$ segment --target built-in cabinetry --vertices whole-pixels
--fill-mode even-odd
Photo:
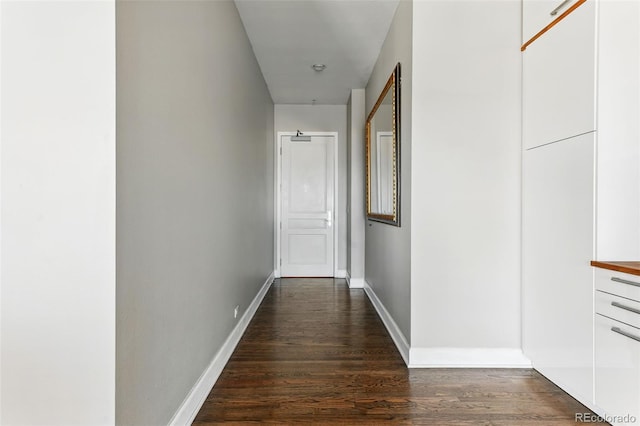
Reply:
[[[640,2],[612,0],[571,0],[565,3],[555,15],[550,14],[563,1],[523,0],[523,199],[523,349],[535,368],[590,408],[602,410],[597,400],[606,401],[609,393],[594,363],[594,348],[624,336],[610,331],[612,318],[594,315],[595,292],[591,259],[638,260],[640,254]],[[640,374],[626,379],[640,386]],[[620,344],[631,354],[631,339]]]
[[[636,275],[605,269],[595,268],[595,275],[595,403],[607,420],[614,425],[640,424],[640,351],[640,268]]]
[[[524,251],[523,263],[524,285],[523,289],[524,351],[536,369],[584,403],[592,400],[593,374],[592,350],[593,346],[592,274],[589,262],[593,254],[593,182],[594,136],[592,132],[560,143],[554,143],[525,152],[523,168],[523,231]]]
[[[594,257],[594,171],[596,135],[595,130],[595,1],[587,1],[528,46],[523,55],[523,348],[535,368],[583,403],[590,404],[593,399],[593,300],[592,273],[589,261]],[[535,0],[524,0],[523,11],[537,10],[547,5],[547,17],[559,3]],[[524,14],[524,28],[530,28],[529,17]]]
[[[556,20],[582,2],[578,0],[524,0],[522,6],[524,19],[522,32],[523,38],[523,43],[533,39],[541,30],[550,25]]]
[[[529,149],[595,130],[595,95],[594,91],[595,69],[595,1],[589,0],[527,47],[523,54],[524,69],[523,78],[523,137],[524,149]],[[543,5],[552,11],[554,2],[530,0],[523,3],[526,5],[532,3],[539,8]]]

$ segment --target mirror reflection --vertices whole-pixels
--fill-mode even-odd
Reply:
[[[399,96],[399,63],[389,79],[378,99],[367,121],[367,214],[370,219],[392,224],[399,226],[398,192],[399,162],[398,150]]]

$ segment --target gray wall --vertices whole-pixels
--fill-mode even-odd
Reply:
[[[413,3],[409,1],[400,1],[396,13],[366,89],[366,115],[370,113],[378,97],[397,63],[401,62],[401,136],[400,140],[401,158],[401,218],[401,228],[372,221],[368,221],[365,233],[365,279],[393,318],[408,342],[410,341],[411,297],[411,218],[411,162],[412,140],[412,24]]]
[[[347,198],[347,112],[346,105],[275,105],[275,132],[286,132],[299,130],[303,132],[338,132],[338,199],[336,215],[338,226],[338,261],[337,270],[346,271],[347,259],[346,251],[347,237],[347,216],[346,212]]]
[[[236,324],[232,310],[239,304],[241,316],[273,269],[273,104],[233,1],[188,2],[122,1],[117,4],[117,299],[116,424],[167,424]]]

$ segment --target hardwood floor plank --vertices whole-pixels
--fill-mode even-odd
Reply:
[[[193,423],[199,425],[224,423],[233,424],[261,423],[288,424],[308,423],[333,425],[364,424],[418,424],[444,426],[485,425],[534,426],[575,425],[574,415],[590,411],[534,370],[524,369],[407,369],[383,324],[362,290],[350,290],[344,280],[324,279],[282,279],[275,282],[267,294],[231,358]]]

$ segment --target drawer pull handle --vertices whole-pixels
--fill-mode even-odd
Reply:
[[[566,4],[570,2],[572,0],[565,0],[553,10],[550,13],[551,16],[554,16],[558,14],[559,10],[563,8]]]
[[[640,337],[634,335],[620,329],[621,328],[616,327],[612,327],[611,330],[612,331],[619,334],[629,338],[636,341],[640,342]]]
[[[636,314],[640,314],[640,310],[635,308],[620,304],[620,303],[613,301],[615,302],[611,302],[611,306],[612,306],[631,312]]]
[[[615,282],[626,284],[638,287],[640,287],[640,283],[616,277],[612,277],[611,280]]]

